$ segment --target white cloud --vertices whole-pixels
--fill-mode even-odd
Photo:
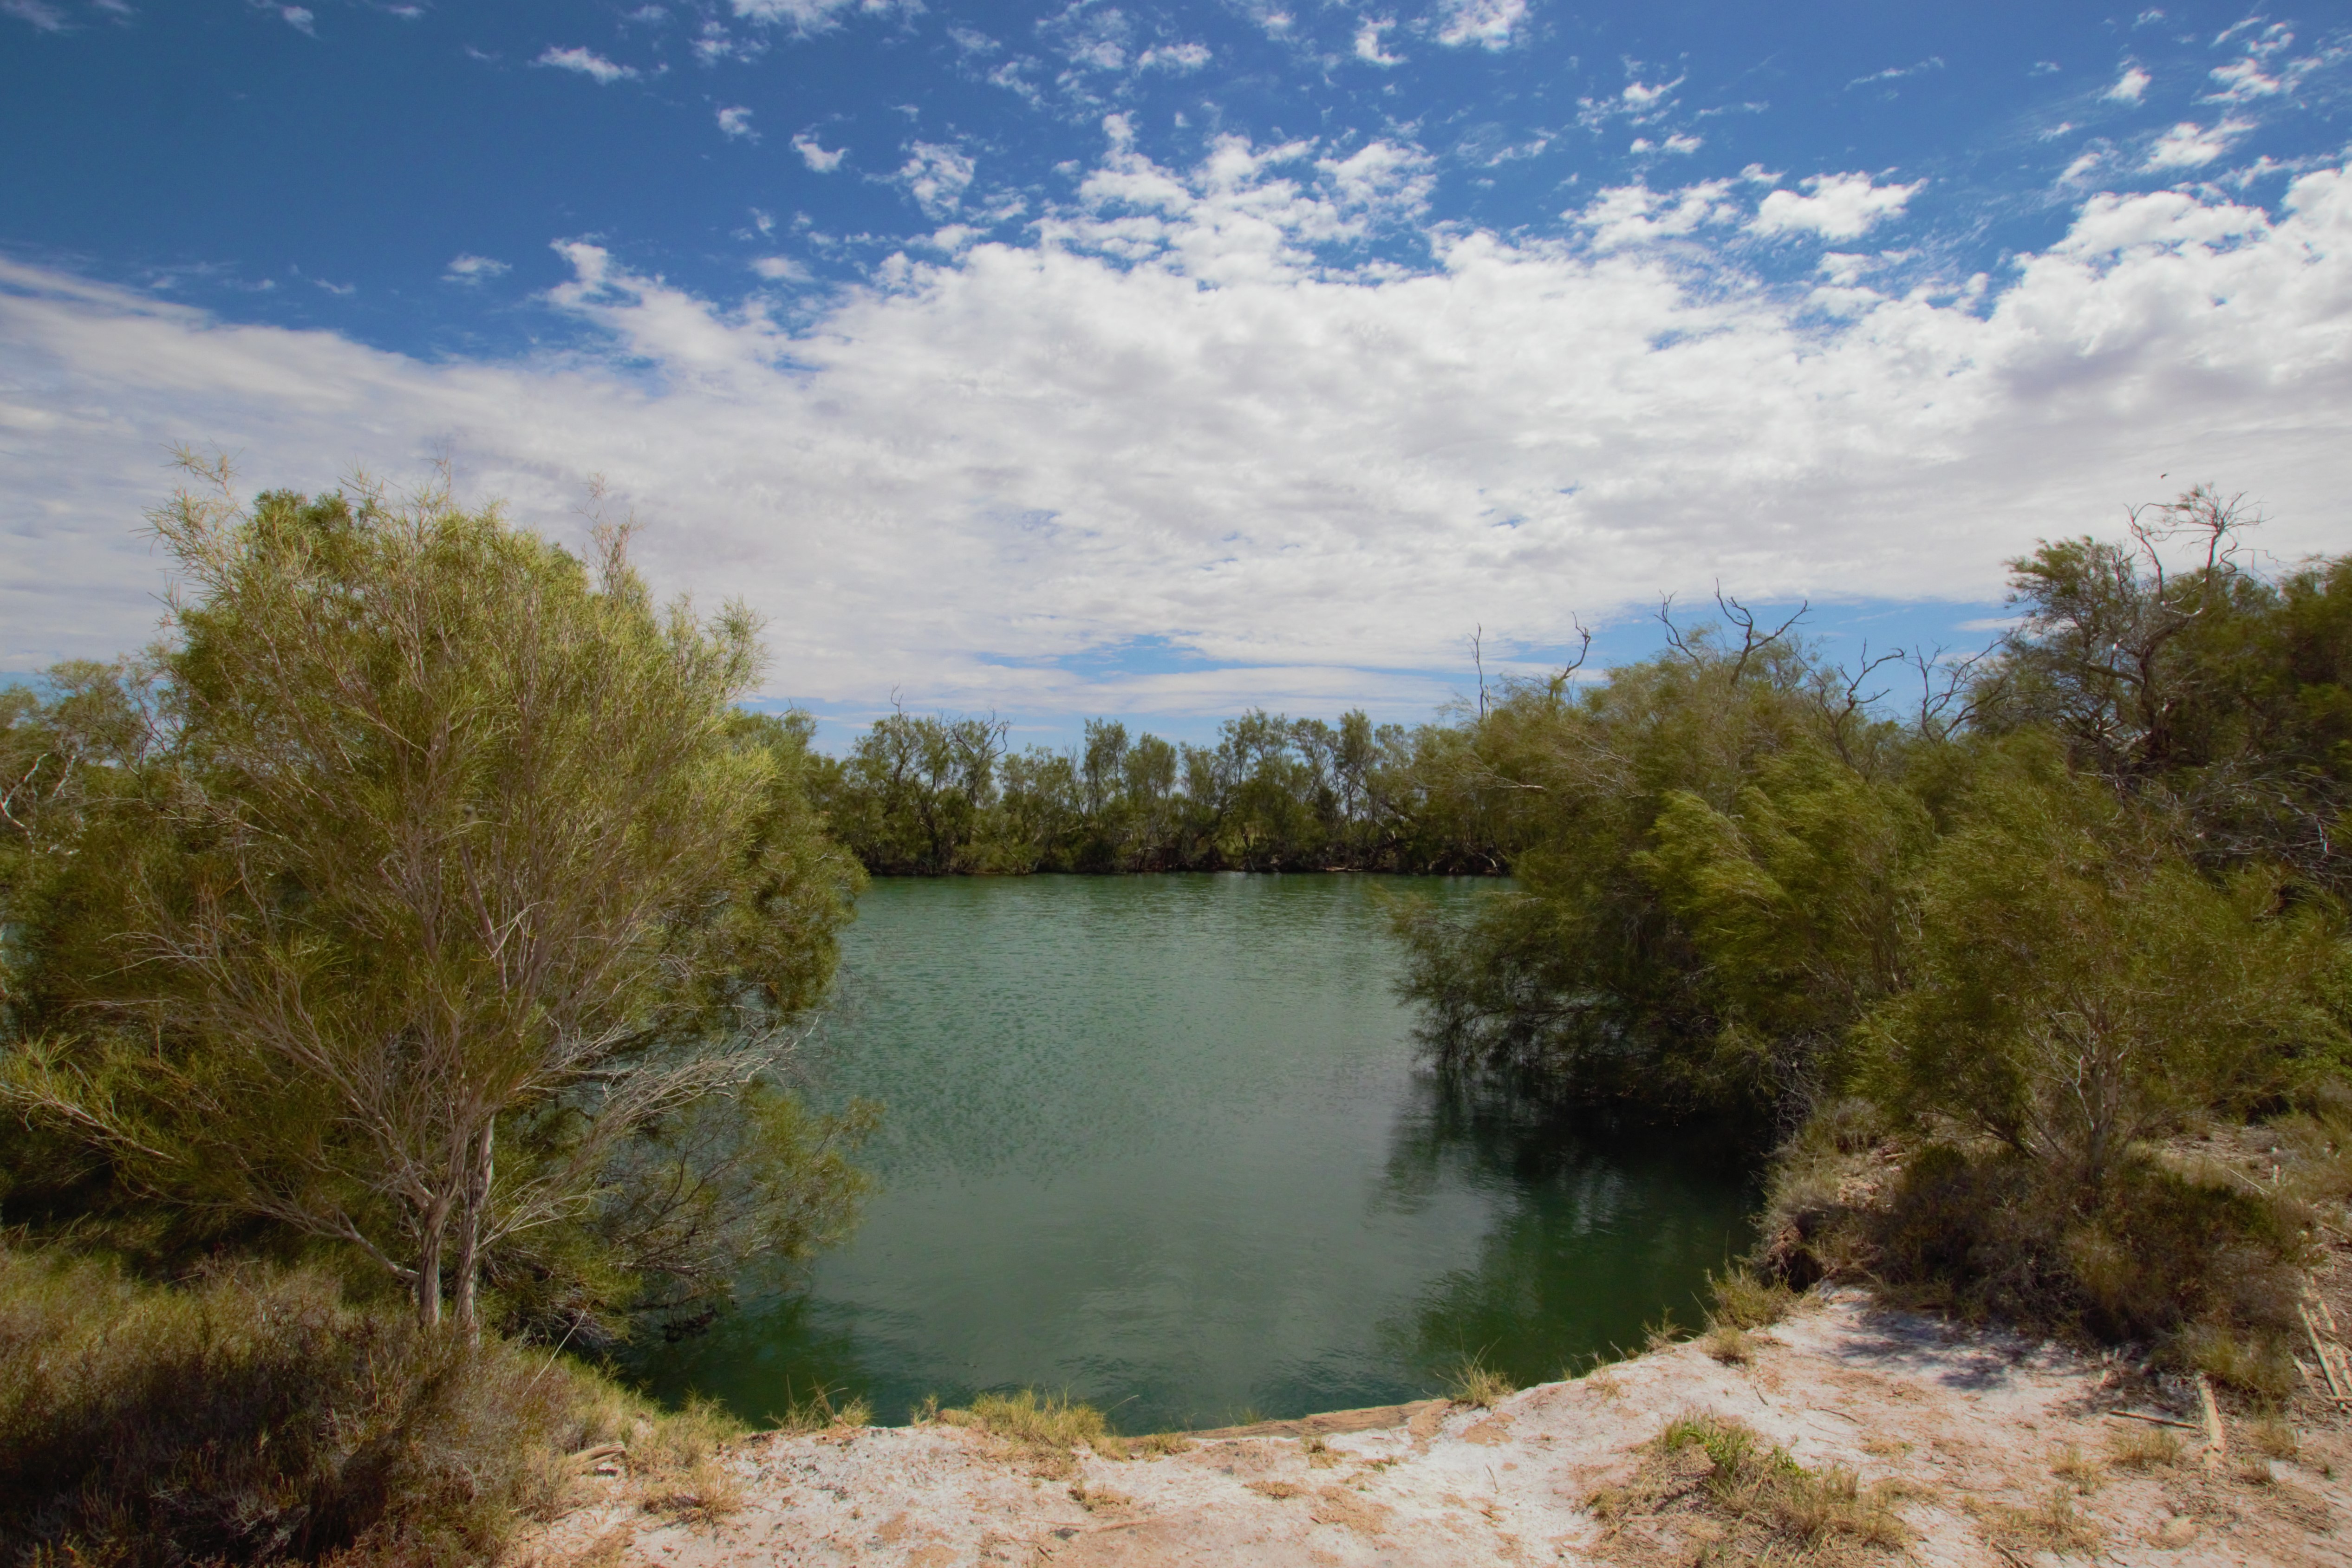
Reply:
[[[1589,230],[1596,246],[1610,249],[1690,236],[1705,226],[1736,221],[1743,211],[1730,197],[1733,182],[1720,178],[1660,194],[1641,184],[1603,189],[1584,208],[1561,214]]]
[[[758,141],[758,133],[751,125],[752,112],[749,108],[738,106],[722,108],[717,111],[716,122],[722,134],[731,139],[747,139],[754,141]]]
[[[1382,34],[1396,28],[1394,18],[1366,19],[1359,28],[1354,38],[1354,54],[1357,58],[1381,67],[1392,67],[1403,63],[1403,57],[1387,53],[1382,44]]]
[[[1636,109],[1647,109],[1667,96],[1682,84],[1684,78],[1677,78],[1654,85],[1637,80],[1629,84],[1622,92],[1622,101]]]
[[[780,256],[756,257],[751,264],[752,271],[764,280],[772,282],[806,282],[811,276],[806,267],[792,258]]]
[[[1528,0],[1443,0],[1437,42],[1449,46],[1475,45],[1494,51],[1507,48],[1513,43],[1515,31],[1526,18],[1528,7]]]
[[[1653,142],[1647,138],[1636,138],[1630,145],[1630,151],[1635,153],[1660,152],[1672,154],[1691,154],[1704,145],[1704,139],[1685,134],[1677,133],[1668,136],[1662,143]]]
[[[51,32],[62,31],[68,26],[64,13],[44,0],[0,0],[0,14],[26,23],[37,30]]]
[[[786,26],[802,34],[823,32],[839,25],[839,16],[845,12],[880,13],[892,8],[887,0],[732,0],[732,11],[737,17],[760,24]]]
[[[316,37],[314,14],[307,8],[299,5],[284,5],[277,8],[281,18],[289,26],[308,36]]]
[[[1558,641],[1572,609],[1591,619],[1719,580],[1750,596],[1990,599],[2033,538],[2111,527],[2119,507],[2204,478],[2254,493],[2273,518],[2261,542],[2282,557],[2340,549],[2352,373],[2352,170],[2295,178],[2275,215],[2192,191],[2085,198],[2060,243],[2021,262],[1995,298],[1872,290],[1878,269],[1847,256],[1817,276],[1842,291],[1835,314],[1748,269],[1737,227],[1756,187],[1733,181],[1598,199],[1576,215],[1588,243],[1444,230],[1429,267],[1349,262],[1347,244],[1411,202],[1411,150],[1344,159],[1228,140],[1193,168],[1166,168],[1114,146],[1039,244],[971,243],[933,261],[900,260],[789,329],[767,314],[764,287],[734,301],[696,298],[584,243],[562,247],[573,277],[546,299],[591,336],[569,351],[491,360],[405,358],[325,332],[254,327],[49,270],[0,262],[0,668],[137,645],[151,631],[162,572],[137,524],[169,486],[161,453],[175,438],[241,453],[249,484],[319,488],[352,467],[412,474],[446,444],[468,497],[508,497],[515,516],[568,540],[586,476],[604,473],[646,520],[641,557],[663,590],[748,598],[768,616],[774,695],[1031,710],[1219,712],[1253,700],[1327,713],[1356,700],[1415,710],[1474,622],[1505,643]],[[1235,666],[1181,677],[1091,677],[1072,656],[1150,635]],[[1627,214],[1678,234],[1662,249],[1598,241]]]
[[[1945,69],[1945,62],[1940,56],[1931,56],[1911,66],[1887,68],[1868,75],[1853,78],[1846,84],[1847,89],[1877,82],[1900,79],[1932,70]]]
[[[1138,69],[1161,69],[1175,72],[1189,72],[1204,67],[1212,57],[1210,48],[1198,43],[1184,43],[1171,46],[1160,46],[1147,48],[1136,60]]]
[[[478,283],[506,273],[511,269],[506,262],[464,252],[453,259],[445,270],[444,280],[472,284]]]
[[[1749,226],[1754,233],[1766,235],[1797,233],[1814,233],[1830,239],[1848,239],[1861,235],[1884,219],[1899,214],[1923,183],[1877,185],[1866,172],[1811,176],[1800,183],[1806,194],[1775,189],[1765,197]]]
[[[2155,140],[2142,166],[2146,171],[2200,167],[2221,156],[2235,138],[2254,128],[2250,122],[2226,119],[2209,129],[2186,121],[2178,123]]]
[[[816,172],[826,173],[837,169],[846,155],[847,148],[826,150],[814,133],[805,131],[795,134],[792,145],[800,153],[808,168]]]
[[[551,46],[533,61],[534,65],[569,70],[590,77],[601,85],[608,85],[616,80],[636,77],[639,73],[633,68],[621,66],[584,47],[558,47]]]
[[[2108,100],[2122,103],[2137,103],[2141,101],[2147,89],[2153,79],[2150,74],[2136,64],[2127,68],[2117,79],[2102,96]]]
[[[938,220],[955,212],[976,171],[973,160],[954,147],[916,141],[911,146],[909,158],[896,175],[927,216]]]

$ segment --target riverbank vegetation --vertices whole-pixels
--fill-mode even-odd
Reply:
[[[594,1376],[525,1343],[597,1351],[642,1331],[690,1332],[762,1271],[787,1270],[849,1225],[864,1180],[847,1159],[872,1112],[818,1117],[792,1096],[786,1069],[804,1019],[827,985],[861,873],[808,800],[806,727],[739,710],[761,663],[754,625],[734,608],[709,621],[655,602],[627,563],[625,530],[601,529],[589,562],[442,496],[265,494],[239,508],[219,470],[153,519],[182,575],[168,642],[140,659],[52,670],[43,690],[0,693],[0,1204],[13,1230],[0,1261],[1,1552],[12,1560],[259,1561],[362,1548],[392,1561],[480,1561],[511,1520],[545,1503],[561,1456],[650,1414]]]
[[[2352,998],[2339,822],[2352,779],[2352,557],[2264,574],[2247,566],[2231,507],[2202,490],[2140,514],[2123,540],[2060,540],[2013,564],[2015,625],[1988,654],[1957,664],[1927,657],[1840,667],[1727,601],[1724,624],[1674,635],[1667,654],[1584,684],[1517,683],[1462,735],[1459,750],[1495,789],[1518,885],[1458,923],[1415,906],[1399,917],[1438,1061],[1615,1115],[1729,1120],[1779,1147],[1767,1262],[1801,1284],[1830,1273],[1868,1278],[1915,1299],[2110,1342],[2130,1341],[2271,1397],[2288,1391],[2302,1270],[2315,1239],[2345,1231],[2345,1149],[2352,1145]],[[2267,1162],[2267,1180],[2201,1151],[2252,1140],[2308,1156]]]

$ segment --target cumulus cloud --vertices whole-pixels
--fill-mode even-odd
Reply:
[[[830,172],[837,169],[846,155],[847,148],[826,150],[814,133],[805,131],[795,134],[792,145],[801,155],[807,167],[819,173]]]
[[[1528,0],[1445,0],[1440,9],[1437,42],[1452,47],[1475,46],[1496,51],[1511,47],[1515,31],[1527,17]]]
[[[506,262],[468,253],[463,253],[455,257],[448,265],[444,275],[446,280],[470,284],[478,283],[507,273],[510,268]]]
[[[590,77],[601,85],[608,85],[616,80],[635,77],[639,74],[635,68],[622,66],[584,47],[558,47],[551,46],[531,63],[538,66],[564,69]]]
[[[717,124],[722,134],[731,139],[746,139],[756,142],[758,135],[751,123],[752,112],[748,107],[723,107],[717,111]]]
[[[276,7],[281,19],[297,30],[310,37],[316,37],[314,14],[308,8],[298,5],[285,5]]]
[[[2235,138],[2254,128],[2250,122],[2227,119],[2208,129],[2189,121],[2179,122],[2155,140],[2142,166],[2147,172],[2200,167],[2222,156]]]
[[[1808,232],[1832,239],[1849,239],[1861,235],[1885,219],[1900,214],[1909,200],[1925,183],[1877,185],[1867,173],[1853,172],[1810,177],[1800,183],[1805,194],[1778,189],[1766,195],[1749,226],[1753,232],[1765,236]]]
[[[1171,46],[1158,46],[1148,48],[1138,57],[1136,63],[1139,69],[1160,69],[1180,73],[1196,70],[1205,66],[1213,57],[1208,47],[1197,43],[1181,43]]]
[[[1354,37],[1354,53],[1356,57],[1368,63],[1384,67],[1392,67],[1403,63],[1403,57],[1386,53],[1381,36],[1396,27],[1394,18],[1366,19],[1360,26]]]
[[[2278,555],[2340,546],[2341,431],[2352,412],[2352,172],[2328,167],[2294,179],[2274,214],[2196,190],[2084,198],[2059,244],[2020,260],[2001,289],[1904,287],[1880,262],[1842,253],[1821,268],[1839,311],[1748,269],[1738,235],[1751,186],[1735,181],[1595,199],[1566,241],[1439,229],[1431,266],[1403,269],[1364,243],[1413,203],[1414,153],[1223,141],[1192,167],[1163,166],[1115,141],[1035,243],[975,243],[931,261],[901,258],[786,325],[757,288],[737,301],[695,297],[582,241],[560,248],[572,277],[545,299],[584,335],[563,354],[410,359],[325,332],[243,326],[143,293],[0,261],[0,668],[135,645],[151,628],[161,569],[136,528],[169,483],[160,455],[175,439],[240,452],[251,483],[319,488],[352,465],[398,475],[448,449],[464,489],[566,539],[587,475],[603,473],[643,517],[642,559],[664,590],[745,598],[769,617],[775,695],[1020,708],[1220,713],[1249,700],[1325,712],[1353,701],[1421,711],[1469,624],[1520,645],[1570,636],[1568,622],[1720,580],[1753,596],[1990,599],[2033,538],[2112,525],[2119,507],[2207,477],[2260,497]],[[1179,676],[1094,676],[1082,656],[1150,636],[1225,666]],[[1673,244],[1600,243],[1630,216]]]
[[[2108,100],[2122,103],[2139,103],[2152,80],[2150,74],[2137,65],[2128,67],[2102,96]]]

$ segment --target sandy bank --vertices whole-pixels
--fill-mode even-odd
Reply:
[[[1884,1542],[1832,1537],[1817,1558],[2014,1567],[2068,1555],[2125,1564],[2352,1563],[2352,1425],[2331,1402],[2305,1396],[2289,1414],[2293,1433],[2224,1417],[2225,1452],[2207,1452],[2202,1410],[2126,1384],[2115,1366],[2052,1348],[1874,1307],[1857,1292],[1816,1299],[1757,1341],[1745,1364],[1720,1364],[1697,1342],[1673,1346],[1577,1380],[1530,1388],[1486,1409],[1433,1402],[1198,1436],[1184,1452],[1118,1462],[1087,1454],[1024,1454],[982,1434],[943,1425],[753,1437],[730,1457],[739,1497],[712,1499],[729,1511],[695,1522],[646,1512],[620,1476],[522,1550],[541,1568],[797,1564],[1441,1564],[1571,1562],[1688,1564],[1713,1544],[1742,1562],[1756,1543],[1691,1463],[1664,1463],[1643,1448],[1675,1417],[1703,1412],[1744,1424],[1816,1473],[1846,1467],[1895,1519]],[[1594,1494],[1633,1483],[1633,1499],[1594,1511]],[[2178,1427],[2114,1414],[2125,1407],[2188,1423]]]

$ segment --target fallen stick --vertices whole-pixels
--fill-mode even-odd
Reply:
[[[2196,1423],[2182,1421],[2172,1417],[2126,1410],[2113,1410],[2102,1413],[2111,1418],[2128,1418],[2194,1431],[2200,1429]]]
[[[2205,1461],[2210,1469],[2227,1456],[2226,1435],[2209,1379],[2200,1372],[2197,1380],[2208,1437]]]
[[[2308,1306],[2298,1301],[2298,1312],[2332,1396],[2339,1400],[2346,1396],[2333,1361],[2328,1354]]]

